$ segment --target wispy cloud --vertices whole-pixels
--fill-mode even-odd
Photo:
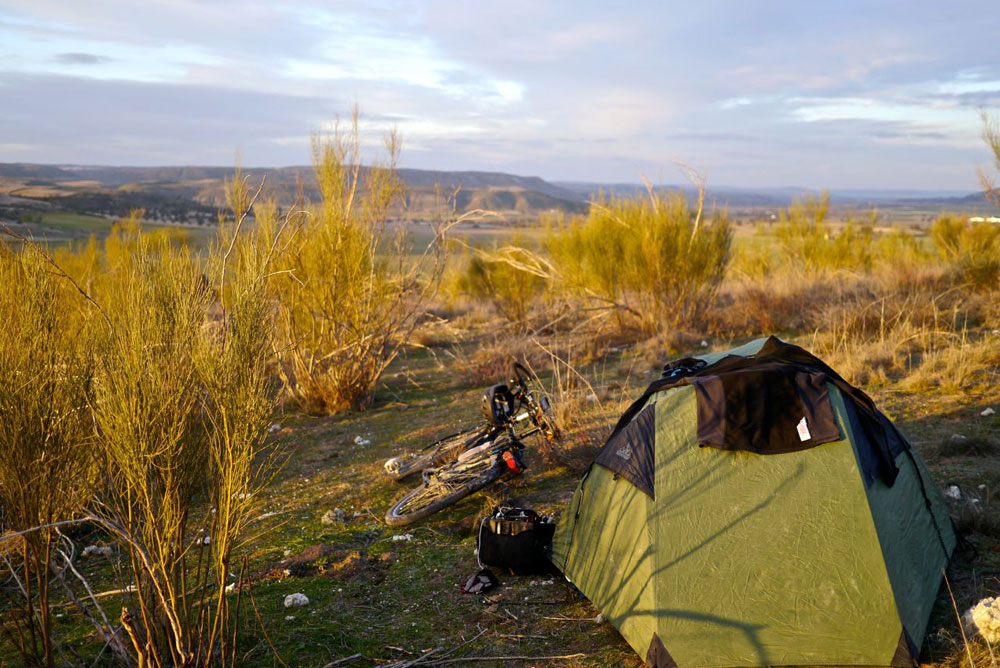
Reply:
[[[96,65],[110,61],[111,59],[105,56],[90,53],[72,52],[56,54],[53,59],[56,63],[64,65]]]
[[[704,2],[682,5],[649,2],[624,10],[593,1],[476,3],[398,0],[291,0],[285,3],[167,0],[68,3],[63,0],[0,0],[0,86],[4,101],[0,124],[0,159],[148,164],[174,162],[227,164],[240,146],[247,164],[287,164],[307,161],[310,130],[321,130],[358,101],[367,119],[365,143],[376,148],[380,135],[394,127],[404,135],[403,164],[446,169],[503,169],[558,178],[634,180],[640,175],[674,174],[673,159],[691,162],[717,183],[761,185],[928,187],[975,187],[973,168],[984,153],[978,137],[978,107],[1000,105],[1000,57],[992,41],[969,36],[1000,34],[1000,16],[981,7],[956,6],[943,13],[938,2],[919,0],[892,8],[853,0],[843,3]]]

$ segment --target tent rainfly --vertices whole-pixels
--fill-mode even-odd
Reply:
[[[914,666],[933,604],[956,539],[946,507],[921,458],[868,397],[807,351],[771,336],[723,353],[677,361],[628,409],[578,485],[553,540],[553,563],[596,605],[651,668],[762,666]]]

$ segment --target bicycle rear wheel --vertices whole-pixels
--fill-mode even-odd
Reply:
[[[443,465],[453,460],[463,451],[478,444],[479,440],[485,436],[483,427],[472,427],[440,439],[420,452],[407,454],[387,460],[384,465],[385,472],[394,480],[398,481],[416,472],[429,468]]]
[[[402,497],[386,512],[385,520],[388,526],[403,526],[415,522],[456,503],[460,500],[498,479],[507,468],[502,462],[498,462],[490,450],[464,461],[454,461],[436,470],[428,471],[425,475],[425,482]]]

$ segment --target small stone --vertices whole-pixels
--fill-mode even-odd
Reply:
[[[355,445],[362,446],[366,446],[371,444],[371,440],[363,437],[359,435],[357,435],[354,440]]]
[[[407,534],[402,534],[391,536],[391,540],[395,542],[404,541],[410,541],[414,538],[412,534],[406,533]]]
[[[269,433],[274,433],[279,431],[282,429],[282,425],[278,423],[274,423],[268,428]]]
[[[293,615],[289,615],[285,616],[285,618],[286,621],[290,621],[295,620],[295,616]]]
[[[983,410],[980,414],[981,416],[986,417],[993,415],[994,415],[996,411],[991,407],[987,407],[987,408]]]
[[[603,615],[603,614],[600,613],[594,617],[593,620],[595,624],[599,624],[603,623],[605,619]]]
[[[346,512],[339,508],[335,508],[327,511],[322,517],[321,520],[322,523],[327,525],[345,521],[346,517]]]
[[[85,547],[82,553],[82,557],[89,557],[93,555],[108,556],[112,555],[112,548],[109,546],[90,545]]]
[[[295,593],[287,595],[284,599],[284,607],[288,608],[291,607],[302,607],[308,605],[310,602],[307,596],[302,593]]]
[[[951,435],[950,440],[955,441],[960,441],[965,440],[968,438],[967,437],[961,434],[955,434]]]
[[[950,485],[946,490],[944,494],[947,497],[954,500],[961,500],[961,492],[960,488],[956,485]]]
[[[702,348],[708,347],[709,344],[707,340],[702,340],[700,344]]]

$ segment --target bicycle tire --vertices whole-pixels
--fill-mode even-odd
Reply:
[[[483,427],[477,426],[450,435],[440,439],[424,450],[416,453],[412,453],[388,460],[384,468],[388,476],[395,481],[400,481],[414,473],[429,468],[443,465],[453,460],[462,452],[470,447],[473,435],[479,440]],[[387,465],[397,459],[393,467]]]
[[[540,429],[548,441],[561,439],[561,431],[553,418],[541,402],[543,400],[548,403],[547,395],[536,376],[520,363],[515,361],[513,365],[513,380],[520,388],[522,392],[532,398],[538,407],[538,412],[532,411],[531,420],[536,427]],[[532,392],[531,385],[536,385],[538,389]]]
[[[449,473],[471,463],[455,461],[439,470],[432,481],[425,483],[409,492],[390,507],[385,516],[386,525],[394,527],[407,525],[425,518],[454,504],[498,479],[504,472],[506,468],[503,464],[495,461],[493,455],[484,453],[484,456],[470,465],[482,465],[482,470],[475,477],[461,483],[453,485],[449,483]],[[427,502],[405,511],[410,503],[417,499],[422,495],[428,496]]]

